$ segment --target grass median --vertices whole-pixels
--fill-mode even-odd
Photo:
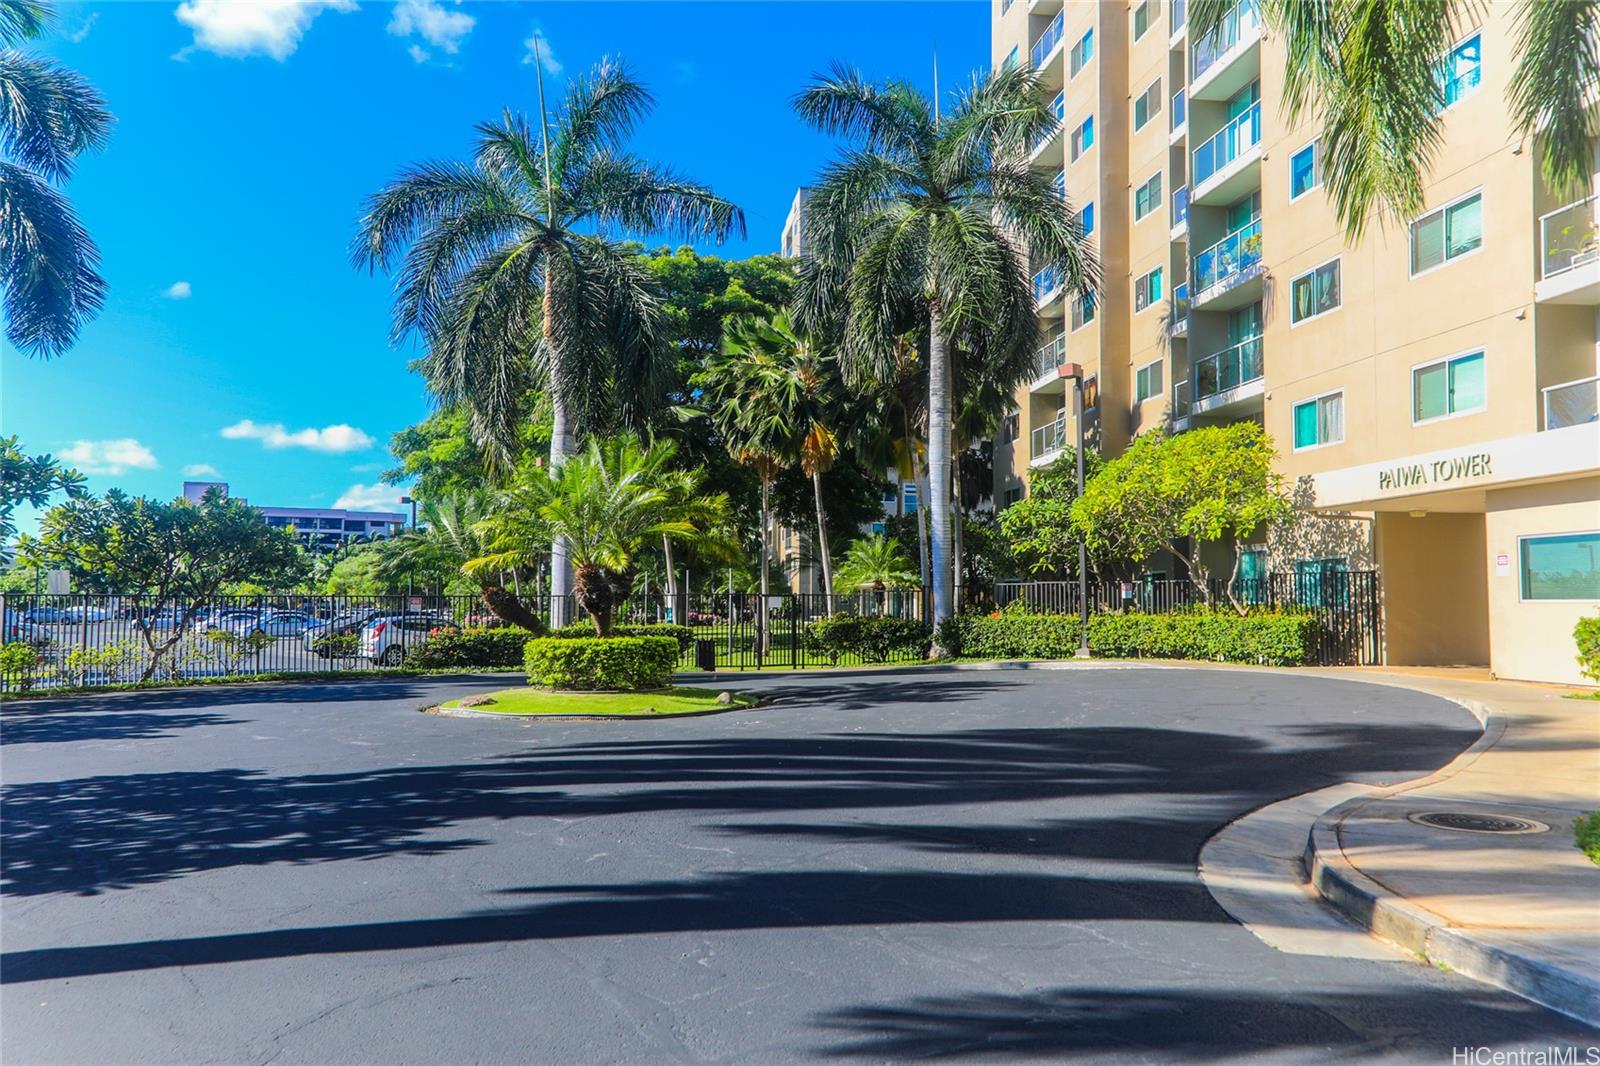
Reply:
[[[727,699],[723,701],[724,690],[685,687],[641,692],[562,692],[526,687],[501,690],[479,696],[461,697],[446,701],[439,706],[442,711],[464,710],[512,716],[574,716],[651,718],[712,713],[756,706],[757,700],[748,694],[726,693]]]

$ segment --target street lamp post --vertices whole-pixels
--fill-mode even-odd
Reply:
[[[1080,364],[1070,363],[1059,366],[1058,373],[1062,379],[1072,379],[1074,386],[1074,417],[1076,433],[1075,465],[1076,469],[1076,499],[1083,496],[1085,484],[1084,436],[1083,416],[1084,412],[1084,373]],[[1089,614],[1086,541],[1080,531],[1078,539],[1078,589],[1080,624],[1080,644],[1074,654],[1075,658],[1090,658],[1088,638]]]

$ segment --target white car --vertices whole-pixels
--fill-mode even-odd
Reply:
[[[426,615],[408,615],[390,614],[374,618],[361,629],[361,654],[373,662],[385,666],[398,666],[402,664],[408,652],[426,641],[431,630],[449,623],[439,618]]]
[[[307,629],[316,624],[316,620],[308,613],[301,611],[276,611],[264,616],[252,615],[230,621],[223,627],[239,636],[261,635],[273,637],[297,637],[302,635]]]

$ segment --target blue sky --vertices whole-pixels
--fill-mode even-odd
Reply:
[[[188,471],[229,480],[233,492],[259,503],[290,506],[381,505],[402,491],[376,485],[391,433],[427,415],[430,403],[406,364],[417,352],[388,345],[390,282],[352,269],[346,251],[363,198],[413,160],[466,157],[475,122],[511,108],[532,111],[537,103],[528,42],[537,32],[548,43],[550,92],[606,54],[621,56],[656,95],[658,108],[631,143],[635,151],[707,183],[746,209],[750,237],[719,250],[730,257],[774,251],[792,193],[830,157],[833,145],[795,120],[789,98],[810,76],[836,59],[855,64],[871,77],[899,76],[928,85],[935,45],[947,88],[988,62],[987,3],[453,3],[449,0],[288,4],[247,0],[62,4],[57,32],[38,47],[87,77],[105,96],[119,120],[107,152],[83,160],[68,191],[100,247],[111,297],[72,351],[50,362],[25,359],[0,341],[0,433],[20,435],[27,450],[70,455],[97,491],[113,486],[166,499],[177,495]]]

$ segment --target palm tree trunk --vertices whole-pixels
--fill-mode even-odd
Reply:
[[[549,456],[550,469],[553,473],[576,448],[576,442],[562,388],[562,356],[555,338],[551,276],[547,269],[543,297],[543,337],[548,357],[550,394],[552,410],[552,431]],[[573,580],[567,541],[564,536],[555,536],[551,546],[550,624],[553,629],[566,625],[569,619],[569,601]]]
[[[769,569],[768,538],[770,527],[770,478],[761,477],[761,519],[758,584],[760,601],[755,616],[757,635],[757,653],[758,665],[765,659],[768,648],[766,615],[769,590]]]
[[[953,580],[954,590],[952,611],[956,613],[960,611],[964,597],[964,565],[963,510],[960,501],[960,490],[958,472],[952,479],[954,487],[952,508],[953,542]]]
[[[819,550],[825,598],[825,607],[827,616],[832,617],[834,613],[834,596],[829,549],[826,530],[820,471],[813,471],[812,476],[815,499]]]
[[[930,573],[927,528],[928,480],[922,463],[913,453],[913,482],[917,488],[917,500],[916,517],[919,557],[919,581],[925,597],[929,595],[930,586]]]
[[[679,610],[678,596],[679,597],[672,543],[670,537],[663,535],[662,542],[666,571],[665,588],[671,615],[671,622],[678,624],[686,624],[687,608],[685,603],[683,610]]]
[[[929,302],[929,408],[928,412],[930,536],[930,563],[933,600],[933,624],[935,629],[951,615],[952,588],[950,527],[952,414],[950,388],[950,365],[947,343],[943,330],[943,313],[936,298]],[[929,655],[942,657],[943,649],[935,643]]]

